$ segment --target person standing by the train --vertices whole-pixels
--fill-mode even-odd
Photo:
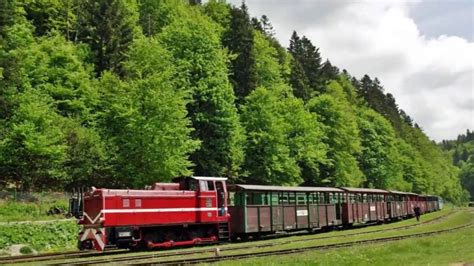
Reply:
[[[417,221],[421,220],[420,219],[421,214],[421,210],[419,206],[417,204],[414,208],[415,218],[416,216]]]

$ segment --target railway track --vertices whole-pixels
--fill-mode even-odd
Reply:
[[[231,247],[225,247],[218,249],[221,251],[232,251],[245,250],[259,248],[264,248],[281,245],[298,242],[305,242],[314,240],[335,238],[362,235],[366,234],[408,229],[423,224],[427,224],[437,222],[446,218],[453,214],[452,212],[446,214],[422,223],[411,225],[397,227],[377,230],[373,230],[365,232],[357,232],[343,235],[310,237],[309,238],[288,240],[262,244],[257,242],[253,245]],[[149,254],[131,254],[131,256],[112,258],[100,258],[93,260],[74,262],[66,262],[69,265],[92,265],[96,264],[130,262],[128,261],[150,259],[150,260],[178,256],[194,255],[203,254],[214,253],[217,248],[207,248],[209,249],[176,251],[172,252],[165,252]],[[61,265],[65,263],[61,262],[53,265]]]
[[[449,232],[469,227],[474,225],[473,223],[471,223],[447,229],[415,234],[380,238],[365,240],[352,241],[348,242],[324,245],[320,245],[298,248],[285,249],[270,251],[257,252],[244,254],[240,254],[217,256],[201,258],[186,259],[165,261],[155,261],[151,260],[145,263],[132,263],[132,265],[184,265],[219,262],[221,261],[236,260],[277,255],[281,255],[294,254],[312,251],[326,250],[350,247],[360,245],[383,243],[396,241],[413,238],[431,236]]]
[[[49,253],[33,255],[22,255],[16,256],[0,257],[0,265],[5,264],[23,263],[32,262],[38,262],[55,260],[62,259],[86,258],[93,257],[97,257],[128,253],[130,251],[122,250],[112,250],[107,252],[99,253],[92,251],[77,251],[65,252]]]
[[[88,258],[98,258],[77,263],[77,265],[93,264],[97,263],[129,261],[135,259],[146,259],[170,257],[180,255],[191,255],[214,252],[216,248],[197,250],[179,250],[163,253],[146,254],[147,252],[132,253],[126,250],[115,250],[99,253],[92,251],[79,251],[56,253],[51,253],[35,255],[27,255],[4,257],[0,257],[0,264],[9,264],[35,262],[43,262],[47,263],[49,261]],[[259,244],[250,246],[229,247],[219,249],[225,251],[241,250],[251,248],[262,248],[285,244],[292,242],[302,242],[320,239],[327,239],[339,237],[347,237],[396,230],[402,230],[425,224],[435,223],[447,218],[455,212],[452,211],[443,215],[430,220],[425,221],[415,224],[390,228],[374,230],[362,232],[357,232],[334,236],[323,236],[319,235],[314,237],[310,237],[288,241],[281,241],[265,244]],[[125,254],[129,252],[131,256],[116,258],[103,258],[101,257],[113,255]],[[74,262],[66,262],[72,266],[76,263]],[[63,263],[58,263],[59,265]]]

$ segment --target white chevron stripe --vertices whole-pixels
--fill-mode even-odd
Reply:
[[[97,216],[93,219],[85,212],[83,213],[86,218],[88,219],[91,224],[95,224],[102,214],[103,213],[103,209],[101,212],[97,214]]]
[[[91,232],[94,237],[101,250],[104,250],[105,244],[102,238],[104,237],[105,233],[105,228],[93,229],[95,228],[87,228],[89,229],[85,229],[85,230],[82,234],[80,241],[84,241],[91,238],[88,238]]]

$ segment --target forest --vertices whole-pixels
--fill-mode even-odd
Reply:
[[[460,169],[460,176],[461,182],[464,188],[468,190],[471,196],[471,201],[474,201],[474,132],[472,132],[468,129],[465,134],[459,134],[456,140],[443,140],[440,146],[453,157],[453,164]]]
[[[173,0],[0,0],[0,189],[37,190],[59,190],[82,186],[141,188],[154,182],[169,182],[173,177],[187,175],[226,176],[232,182],[281,185],[346,186],[381,188],[439,195],[453,202],[466,201],[470,195],[461,185],[460,177],[467,167],[453,162],[452,155],[429,138],[412,118],[402,110],[376,77],[353,77],[347,70],[341,70],[323,58],[314,41],[293,31],[289,47],[283,47],[274,36],[275,32],[268,17],[251,17],[245,3],[234,7],[223,0],[195,1]]]

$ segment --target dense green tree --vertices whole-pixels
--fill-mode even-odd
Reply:
[[[282,84],[284,81],[282,77],[281,70],[282,70],[278,60],[278,55],[277,51],[269,42],[261,32],[255,32],[254,40],[255,60],[255,70],[257,74],[256,84],[259,86],[263,86],[267,87],[271,86],[275,84]]]
[[[63,36],[55,35],[50,37],[40,38],[38,42],[27,50],[21,51],[27,56],[23,58],[21,64],[23,71],[29,74],[24,77],[22,87],[31,87],[49,95],[53,98],[57,112],[66,117],[76,117],[86,120],[92,120],[91,113],[95,107],[98,97],[96,88],[92,83],[91,79],[92,71],[90,66],[83,64],[87,55],[83,49],[79,49],[71,43],[66,41]]]
[[[143,32],[146,36],[152,36],[160,33],[163,28],[169,24],[174,20],[186,15],[187,9],[185,0],[162,0],[158,1],[154,0],[140,0],[139,3],[139,24],[141,25]]]
[[[324,134],[322,140],[328,148],[326,164],[320,164],[320,174],[323,184],[335,186],[359,186],[365,178],[359,169],[357,159],[361,152],[359,133],[357,122],[357,118],[347,99],[342,87],[337,81],[333,81],[328,86],[328,94],[324,94],[314,98],[308,102],[308,106],[309,110],[317,114],[317,118],[318,122],[324,125]]]
[[[0,176],[15,184],[17,188],[24,190],[32,189],[53,188],[62,183],[67,176],[62,166],[66,158],[66,151],[67,147],[64,142],[65,137],[61,128],[62,120],[61,116],[54,112],[53,101],[50,97],[34,89],[27,89],[18,95],[18,102],[19,106],[15,110],[12,117],[8,122],[8,131],[3,136],[0,142]]]
[[[263,32],[266,36],[271,37],[272,37],[276,34],[275,33],[274,29],[269,19],[268,16],[264,15],[262,15],[260,19],[260,24],[261,22]]]
[[[75,34],[76,26],[76,17],[78,5],[78,1],[74,0],[20,0],[22,8],[24,9],[26,18],[31,21],[35,28],[35,33],[38,35],[45,35],[51,31],[54,30],[61,32],[68,40],[71,40]]]
[[[102,162],[96,154],[101,153],[100,149],[88,149],[83,145],[75,145],[87,141],[81,137],[97,134],[93,126],[94,115],[93,110],[97,101],[96,87],[91,83],[91,69],[83,64],[85,55],[83,50],[79,49],[60,35],[53,35],[33,40],[31,28],[17,25],[12,33],[11,44],[18,48],[10,50],[8,56],[16,62],[13,74],[19,73],[15,79],[11,77],[5,84],[11,88],[9,96],[11,117],[5,116],[5,122],[8,126],[8,132],[4,135],[5,146],[12,150],[17,144],[18,156],[14,161],[3,161],[11,179],[15,180],[11,173],[16,172],[22,174],[22,188],[50,186],[55,187],[58,180],[62,184],[66,184],[89,173],[91,168],[99,170]],[[27,164],[29,159],[38,161],[29,172],[22,172],[20,168]],[[82,158],[82,162],[89,162],[88,170],[85,164],[75,163],[79,160],[78,156],[74,156],[73,152],[88,156]],[[27,144],[30,138],[39,149],[31,150]],[[102,143],[100,139],[94,138],[94,146],[99,147]],[[24,139],[14,134],[23,134]],[[45,141],[41,140],[50,136],[50,140]]]
[[[316,122],[315,116],[306,110],[302,102],[291,95],[288,88],[282,87],[275,87],[270,90],[263,87],[259,87],[247,97],[242,113],[242,120],[246,130],[248,139],[246,148],[245,167],[248,176],[244,181],[249,183],[294,185],[300,183],[313,184],[318,182],[318,164],[325,159],[325,147],[319,140],[322,132]]]
[[[178,84],[175,79],[176,71],[170,54],[154,39],[137,39],[132,46],[129,60],[124,63],[127,80],[122,81],[112,74],[106,73],[101,80],[102,96],[102,108],[100,122],[103,133],[107,141],[107,151],[111,156],[114,176],[117,184],[139,187],[158,181],[168,181],[175,176],[191,174],[190,168],[192,164],[186,157],[197,148],[198,142],[190,138],[191,131],[190,122],[186,117],[187,92],[178,89]]]
[[[402,180],[402,173],[397,161],[397,153],[395,145],[395,134],[389,122],[376,112],[370,109],[361,109],[359,117],[359,126],[362,149],[362,153],[359,158],[360,167],[366,178],[364,185],[365,187],[388,188],[394,188],[396,184]]]
[[[129,0],[124,1],[114,0],[80,0],[79,8],[80,14],[77,18],[78,22],[76,40],[88,44],[92,52],[96,72],[99,76],[103,71],[108,70],[118,74],[122,74],[122,63],[126,58],[127,51],[137,31],[138,16],[137,7],[135,1]]]
[[[301,174],[295,158],[291,156],[289,147],[287,143],[288,131],[289,126],[287,121],[279,115],[279,100],[277,95],[266,89],[261,87],[252,92],[246,99],[246,103],[243,107],[242,114],[242,120],[245,127],[248,139],[246,149],[245,168],[248,172],[247,183],[262,184],[297,184],[302,182]]]
[[[0,0],[0,185],[16,185],[21,189],[59,188],[86,185],[117,187],[141,187],[157,181],[169,181],[173,176],[193,174],[229,176],[234,181],[265,184],[353,186],[364,186],[413,191],[418,193],[435,194],[455,202],[466,200],[467,195],[460,184],[472,192],[474,133],[470,131],[438,146],[428,138],[419,125],[398,107],[394,96],[386,91],[380,81],[367,75],[359,80],[321,58],[318,48],[305,36],[292,35],[289,49],[284,48],[274,36],[273,28],[268,17],[250,19],[246,5],[234,7],[222,0],[199,1],[179,0],[98,0]]]
[[[201,5],[202,4],[202,0],[189,0],[189,4],[192,5]]]
[[[321,78],[321,79],[325,81],[335,80],[338,78],[339,70],[337,67],[333,66],[329,60],[327,60],[322,64],[320,72]]]
[[[235,104],[235,97],[228,76],[227,64],[228,58],[220,43],[219,29],[215,23],[195,12],[190,12],[187,17],[183,17],[174,21],[158,36],[163,43],[171,52],[183,81],[182,88],[189,88],[192,94],[192,101],[187,105],[194,129],[193,137],[202,141],[201,147],[191,157],[195,165],[195,173],[199,175],[224,175],[232,177],[236,177],[243,159],[243,153],[242,148],[244,137]]]
[[[460,178],[463,186],[469,193],[470,194],[469,196],[471,200],[471,202],[474,198],[474,163],[472,160],[468,163],[463,163],[461,166]]]
[[[235,57],[231,62],[231,69],[230,78],[238,101],[242,102],[243,98],[250,94],[250,93],[256,86],[257,75],[255,71],[255,54],[253,37],[254,39],[254,30],[251,24],[246,4],[243,2],[240,8],[234,7],[230,10],[231,18],[229,30],[225,34],[223,43]]]
[[[456,166],[460,168],[459,177],[461,181],[463,187],[470,195],[463,195],[465,198],[470,197],[471,201],[474,199],[474,132],[472,132],[468,129],[465,134],[459,134],[456,140],[443,140],[440,145],[447,153],[451,157],[453,162]]]
[[[231,20],[231,6],[224,0],[209,0],[204,6],[204,13],[216,22],[222,27],[222,31],[224,32],[225,31],[229,28]]]
[[[6,27],[12,26],[14,22],[15,18],[16,8],[17,5],[16,0],[3,0],[5,1],[0,1],[0,38],[2,38],[5,32]]]
[[[309,39],[304,36],[300,38],[295,30],[291,37],[288,51],[293,57],[290,81],[296,96],[306,101],[307,101],[312,97],[321,93],[324,92],[325,81],[321,73],[321,57],[319,51],[319,49],[314,46]]]
[[[369,106],[381,114],[389,120],[393,126],[397,135],[400,135],[401,129],[401,125],[403,122],[403,120],[409,121],[408,117],[402,115],[398,108],[398,106],[392,94],[388,93],[384,94],[384,89],[380,82],[377,78],[371,79],[368,75],[364,75],[360,82],[359,90],[358,91],[360,96],[366,101]]]

